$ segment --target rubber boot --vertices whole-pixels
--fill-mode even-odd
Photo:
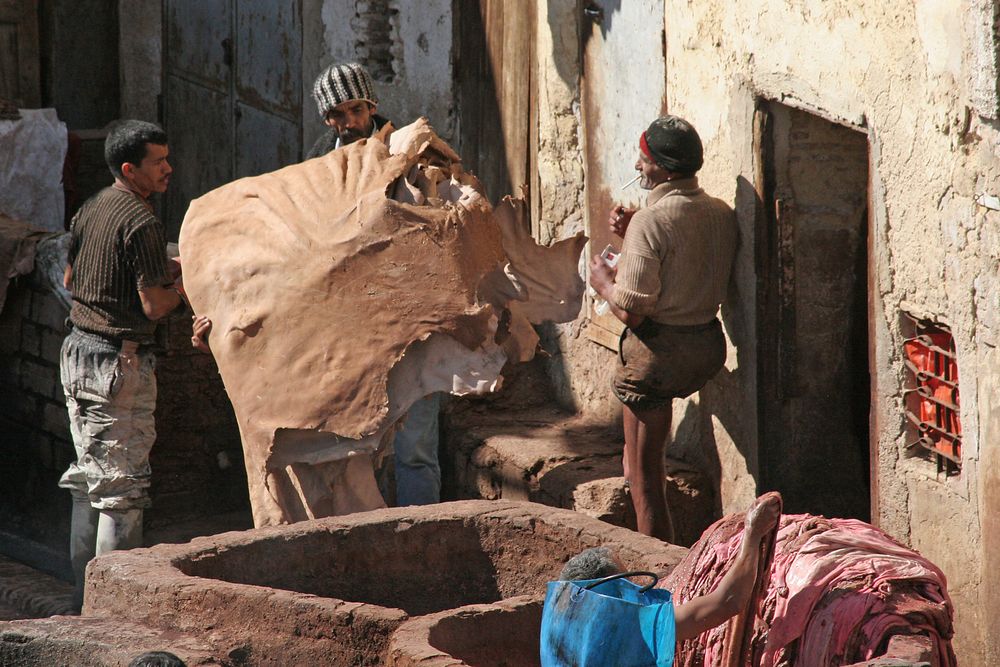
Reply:
[[[96,553],[99,556],[110,551],[131,549],[142,546],[142,532],[143,512],[142,508],[123,511],[101,511],[97,528]]]
[[[73,600],[74,609],[79,612],[82,608],[86,566],[95,555],[96,547],[99,511],[92,506],[87,496],[78,496],[74,494],[71,519],[70,550],[71,563],[75,581]]]

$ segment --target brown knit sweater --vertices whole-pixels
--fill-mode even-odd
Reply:
[[[660,184],[649,193],[646,206],[634,215],[626,233],[615,284],[614,301],[621,308],[663,324],[682,325],[703,324],[712,320],[725,297],[737,243],[737,226],[732,208],[721,200],[707,195],[698,185],[697,178],[675,180]]]
[[[166,241],[162,226],[146,203],[136,194],[111,186],[99,192],[86,202],[71,222],[71,245],[68,259],[73,271],[71,289],[73,297],[71,320],[77,328],[113,339],[121,338],[143,343],[152,342],[156,324],[144,315],[138,289],[171,283],[167,268]]]

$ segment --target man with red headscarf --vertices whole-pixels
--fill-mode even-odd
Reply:
[[[703,147],[697,132],[687,121],[669,114],[654,121],[640,137],[640,152],[634,168],[641,173],[640,187],[649,191],[646,206],[636,212],[617,205],[612,211],[609,223],[613,232],[625,238],[616,268],[609,268],[599,255],[592,258],[590,283],[626,326],[620,345],[620,362],[614,378],[614,392],[623,405],[625,446],[623,463],[637,517],[639,531],[668,541],[674,537],[664,495],[664,451],[670,432],[673,398],[683,398],[701,389],[723,366],[726,354],[725,340],[717,313],[726,293],[737,242],[737,227],[733,210],[728,204],[703,192],[696,175],[703,163]]]

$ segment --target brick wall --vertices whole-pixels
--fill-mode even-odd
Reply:
[[[355,33],[354,51],[359,62],[363,63],[376,83],[394,84],[400,71],[400,62],[402,51],[398,30],[399,12],[392,0],[358,0],[355,5],[355,13],[349,22]],[[426,51],[426,43],[421,47]]]
[[[0,529],[64,551],[69,529],[70,493],[56,487],[59,476],[75,457],[58,369],[66,312],[59,300],[31,275],[12,280],[0,320]],[[163,347],[158,356],[157,440],[151,455],[153,508],[146,513],[147,529],[214,518],[221,514],[249,512],[241,446],[236,421],[212,357],[190,348],[190,314],[177,312],[160,325],[159,338]]]

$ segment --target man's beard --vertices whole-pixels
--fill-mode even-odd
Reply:
[[[340,139],[342,144],[349,144],[359,140],[368,136],[363,132],[352,130],[346,130],[340,134]]]

